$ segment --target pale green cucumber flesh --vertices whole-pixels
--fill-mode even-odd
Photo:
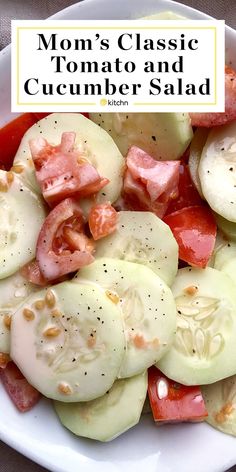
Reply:
[[[90,113],[90,119],[107,131],[114,140],[123,156],[126,155],[130,146],[134,145],[139,147],[148,153],[154,158],[160,160],[171,160],[178,159],[184,152],[187,148],[193,136],[189,115],[185,113],[94,113]]]
[[[14,175],[14,179],[6,192],[0,191],[0,279],[10,276],[20,268],[35,257],[37,239],[41,227],[46,216],[46,211],[41,198],[24,185],[17,175]],[[7,183],[7,172],[0,170],[0,178],[3,182]]]
[[[54,286],[50,289],[41,291],[31,296],[12,317],[11,332],[11,357],[31,384],[47,397],[65,402],[88,401],[103,395],[112,385],[118,375],[125,352],[125,345],[124,328],[120,309],[97,288],[69,282],[65,282]],[[37,309],[34,303],[38,300],[46,300],[45,308]],[[48,306],[47,302],[48,292],[55,300],[54,306]],[[27,319],[30,309],[33,313],[33,319]]]
[[[180,270],[172,287],[177,309],[177,330],[174,342],[167,354],[159,361],[158,366],[164,374],[182,384],[191,385],[210,384],[236,373],[236,351],[235,347],[236,329],[236,292],[234,284],[227,275],[212,268],[201,269],[185,268]]]
[[[230,377],[210,385],[205,385],[201,387],[201,389],[205,403],[208,414],[206,420],[210,425],[219,430],[227,434],[231,435],[236,436],[236,375]]]
[[[95,258],[110,257],[146,265],[158,275],[169,285],[173,283],[178,267],[178,246],[174,237],[168,225],[151,212],[122,211],[118,213],[118,221],[116,231],[110,235],[98,241],[97,240]]]
[[[152,271],[146,267],[142,265],[114,259],[102,258],[79,271],[74,281],[82,282],[86,284],[89,282],[101,287],[107,295],[115,296],[114,300],[120,307],[122,311],[124,319],[127,348],[119,374],[119,378],[125,378],[140,373],[149,367],[164,355],[170,347],[173,341],[174,334],[176,327],[176,310],[172,293],[168,286]]]
[[[63,425],[77,435],[101,441],[110,441],[126,431],[138,423],[140,418],[147,391],[147,373],[145,372],[137,376],[123,380],[117,380],[106,394],[99,398],[89,402],[69,404],[58,402],[54,403],[55,409]]]

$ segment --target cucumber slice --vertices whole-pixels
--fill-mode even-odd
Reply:
[[[88,401],[103,395],[111,387],[117,376],[123,359],[125,346],[124,328],[120,309],[96,287],[65,282],[54,286],[50,289],[41,291],[31,296],[12,317],[11,336],[11,357],[31,384],[47,397],[66,402]]]
[[[222,216],[215,214],[216,221],[218,226],[222,232],[228,239],[236,242],[236,224],[229,221],[222,217]]]
[[[123,156],[126,155],[130,146],[135,145],[139,147],[148,153],[154,158],[161,160],[171,160],[178,159],[184,152],[187,148],[193,136],[189,115],[185,113],[90,113],[90,119],[107,131],[114,140]]]
[[[195,133],[192,141],[190,147],[190,152],[188,164],[191,177],[193,182],[201,197],[204,198],[201,187],[201,184],[198,172],[198,169],[203,148],[206,142],[208,134],[209,134],[209,130],[205,128],[198,128]]]
[[[152,271],[146,267],[139,264],[107,258],[101,258],[88,266],[81,269],[76,276],[74,281],[86,283],[91,282],[102,287],[108,297],[110,296],[116,303],[120,305],[123,314],[127,344],[127,348],[119,374],[120,378],[129,377],[140,373],[149,367],[163,356],[170,347],[173,340],[176,324],[176,310],[172,293],[165,283]]]
[[[62,133],[72,131],[76,132],[76,145],[80,151],[82,156],[94,165],[101,176],[109,179],[110,183],[98,193],[97,199],[98,203],[105,201],[115,202],[119,196],[122,185],[122,177],[124,165],[124,160],[117,147],[109,135],[103,130],[81,114],[69,113],[53,113],[32,126],[25,134],[22,140],[14,160],[14,165],[23,166],[24,170],[20,175],[31,187],[40,192],[35,176],[34,166],[32,161],[28,143],[30,139],[34,139],[43,136],[50,144],[55,145],[60,143]]]
[[[198,170],[203,194],[212,209],[217,213],[229,221],[236,222],[236,167],[235,163],[236,143],[236,121],[216,128],[210,132],[202,153]]]
[[[10,328],[11,318],[14,313],[22,303],[29,295],[29,294],[38,290],[37,286],[27,281],[18,272],[13,275],[0,281],[0,352],[5,353],[10,353]]]
[[[118,215],[117,230],[110,235],[98,241],[96,245],[96,258],[105,257],[110,257],[146,265],[154,271],[158,275],[169,285],[173,283],[178,267],[178,246],[168,225],[151,212],[121,211]]]
[[[177,307],[177,331],[174,343],[168,353],[158,362],[158,368],[169,377],[182,384],[191,385],[209,384],[227,377],[236,373],[236,351],[235,347],[236,329],[236,295],[235,286],[228,276],[223,273],[211,268],[202,269],[184,268],[179,271],[172,288]]]
[[[26,263],[30,261],[35,257],[36,243],[40,229],[46,216],[46,212],[43,204],[40,198],[23,184],[17,175],[0,170],[0,175],[0,279],[10,276]],[[9,176],[15,179],[10,183],[8,182]]]
[[[234,283],[235,285],[236,283],[236,256],[231,260],[230,260],[223,265],[221,270],[222,270],[223,273],[227,274]]]
[[[54,403],[55,409],[63,425],[77,435],[101,441],[110,441],[126,431],[138,423],[140,418],[147,391],[147,372],[140,375],[124,380],[117,380],[110,389],[104,396],[89,402],[69,404],[58,402]]]
[[[228,241],[227,241],[219,247],[215,254],[214,267],[214,268],[218,270],[222,270],[225,265],[226,264],[234,258],[236,258],[236,243]]]
[[[209,260],[207,266],[210,267],[220,270],[219,266],[218,268],[218,263],[216,263],[216,261],[218,258],[218,253],[220,253],[223,248],[229,244],[229,241],[225,239],[224,235],[219,231],[217,231],[217,232],[214,249],[210,259]]]
[[[230,377],[215,383],[211,385],[206,385],[201,387],[201,389],[206,406],[208,414],[206,420],[210,425],[219,430],[227,434],[231,435],[236,436],[236,375]]]

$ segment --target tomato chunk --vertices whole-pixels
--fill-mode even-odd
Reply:
[[[108,179],[100,177],[96,169],[90,163],[80,156],[80,153],[75,148],[75,140],[76,134],[73,132],[66,132],[62,134],[61,143],[57,146],[52,146],[43,138],[38,138],[30,141],[29,144],[36,171],[36,176],[42,191],[45,200],[52,206],[70,196],[83,197],[92,195],[96,193],[108,183]]]
[[[236,71],[227,65],[225,68],[225,112],[217,113],[190,113],[191,120],[192,126],[206,127],[210,127],[222,125],[236,119]]]
[[[175,212],[164,217],[164,221],[168,224],[179,246],[179,258],[184,261],[193,266],[204,268],[207,264],[213,251],[215,243],[217,228],[216,223],[212,214],[209,208],[201,206],[191,206]]]
[[[175,382],[175,381],[169,379],[154,366],[148,369],[148,394],[154,420],[161,423],[184,422],[188,421],[195,422],[203,421],[208,415],[200,389],[198,386],[185,386]]]
[[[97,240],[106,236],[110,234],[115,231],[117,225],[118,215],[116,211],[109,202],[104,204],[98,204],[93,206],[90,211],[89,216],[88,223],[89,221],[89,227],[94,240]]]
[[[5,369],[0,369],[0,377],[5,388],[8,394],[15,405],[21,412],[29,411],[32,407],[36,405],[39,400],[41,396],[39,392],[35,388],[30,385],[18,368],[13,362],[9,362]]]
[[[38,262],[35,260],[30,262],[21,268],[20,271],[21,275],[30,282],[36,285],[43,286],[41,287],[46,286],[48,282],[47,281],[42,274],[40,270]]]
[[[167,210],[166,214],[168,214],[189,206],[200,205],[204,203],[200,196],[191,179],[188,167],[188,165],[182,162],[179,167],[179,171],[178,198],[171,200]]]
[[[22,138],[25,133],[37,120],[33,113],[25,113],[7,124],[2,128],[0,130],[0,167],[3,168],[3,165],[8,171],[11,166],[17,150],[20,144]]]
[[[127,167],[124,179],[124,198],[128,208],[136,210],[140,209],[153,212],[162,219],[171,200],[176,198],[178,194],[179,169],[180,161],[158,161],[154,159],[141,149],[132,145],[128,152],[126,161]]]
[[[82,211],[77,201],[71,198],[67,198],[56,206],[49,214],[45,220],[39,234],[36,250],[36,259],[41,273],[46,280],[53,280],[71,272],[73,272],[86,265],[90,264],[94,259],[92,253],[94,249],[92,241],[83,233],[84,225],[84,220]]]

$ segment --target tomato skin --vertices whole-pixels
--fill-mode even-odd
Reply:
[[[127,166],[124,177],[123,196],[126,207],[131,210],[151,211],[161,218],[164,216],[171,200],[177,198],[178,194],[179,169],[180,161],[157,161],[144,151],[136,146],[131,146],[126,157],[126,164]]]
[[[68,234],[64,237],[63,232],[67,226],[79,234],[82,230],[84,221],[82,211],[77,201],[72,198],[67,198],[58,204],[49,214],[46,218],[39,234],[36,250],[36,259],[43,277],[47,280],[53,280],[57,279],[63,275],[76,271],[80,268],[91,263],[94,259],[92,255],[93,247],[90,240],[83,234],[76,243],[75,235],[69,235],[70,238],[73,238],[73,245],[68,244]],[[79,226],[80,231],[74,230]],[[77,249],[75,249],[75,244],[77,244]]]
[[[206,127],[210,127],[219,126],[230,122],[236,119],[236,71],[229,66],[225,66],[225,112],[213,113],[190,113],[190,115],[192,126]]]
[[[9,362],[5,369],[0,369],[0,377],[5,388],[7,392],[14,404],[20,412],[24,412],[28,411],[34,407],[37,404],[41,397],[41,394],[32,386],[28,382],[18,368],[13,362]]]
[[[75,141],[76,133],[72,132],[63,132],[60,145],[52,146],[42,137],[28,141],[36,171],[36,176],[44,198],[50,206],[54,206],[65,198],[74,196],[79,197],[91,196],[96,193],[108,183],[108,179],[100,177],[96,169],[87,161],[81,157],[79,151],[75,149]]]
[[[184,422],[188,421],[195,422],[203,421],[208,415],[200,389],[198,386],[186,386],[179,384],[174,381],[169,379],[154,366],[148,369],[148,394],[154,420],[157,422],[165,423],[178,422]]]
[[[164,222],[169,225],[178,244],[179,248],[179,258],[184,261],[193,266],[205,268],[210,258],[214,248],[217,230],[216,222],[209,207],[193,206],[182,209],[164,217]]]
[[[9,170],[11,166],[16,153],[19,146],[22,138],[25,133],[37,120],[33,113],[25,113],[7,124],[2,128],[0,130],[0,167],[4,166],[6,170]]]
[[[88,223],[89,221],[89,227],[94,240],[100,239],[110,234],[116,230],[118,218],[118,215],[116,211],[110,203],[103,204],[98,204],[93,206],[90,211],[89,216]]]
[[[187,163],[182,162],[179,169],[179,181],[178,188],[179,194],[177,198],[171,201],[169,205],[166,213],[167,215],[183,208],[196,205],[204,205],[205,203],[201,198],[192,181],[190,175]]]
[[[47,281],[43,276],[40,270],[38,262],[35,260],[30,262],[21,268],[20,271],[21,275],[27,280],[32,283],[43,287],[47,285]]]

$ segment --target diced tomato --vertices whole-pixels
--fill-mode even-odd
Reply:
[[[36,171],[36,176],[42,191],[45,200],[52,206],[70,196],[84,197],[95,194],[109,182],[108,179],[100,177],[96,169],[89,162],[84,159],[74,147],[76,134],[73,132],[66,132],[62,134],[61,143],[57,146],[50,145],[43,137],[32,140],[29,143]]]
[[[36,121],[38,121],[42,119],[51,114],[52,113],[34,113],[34,115],[36,119]]]
[[[212,213],[208,207],[198,206],[191,206],[175,212],[164,217],[164,221],[169,225],[178,244],[179,248],[179,258],[184,261],[193,266],[204,268],[208,262],[214,249],[217,229],[216,223],[212,214]]]
[[[167,210],[166,214],[168,214],[189,206],[205,204],[201,198],[191,179],[188,167],[188,165],[182,162],[179,168],[179,179],[178,190],[179,194],[177,199],[171,200]]]
[[[48,280],[53,280],[71,272],[73,272],[86,265],[90,264],[94,259],[92,253],[94,248],[92,241],[83,234],[84,221],[82,211],[77,201],[71,198],[67,198],[57,205],[49,214],[46,218],[39,234],[36,251],[36,259],[43,277]],[[68,229],[72,230],[68,234]]]
[[[5,388],[11,399],[17,408],[22,412],[28,411],[37,404],[41,396],[39,392],[33,387],[32,387],[24,377],[18,368],[13,362],[9,362],[5,369],[0,369],[0,377]]]
[[[192,126],[205,127],[210,127],[222,125],[228,122],[232,121],[236,119],[236,71],[227,65],[225,68],[225,112],[217,113],[190,113],[191,120]]]
[[[93,206],[90,211],[89,216],[88,223],[89,221],[89,227],[94,240],[97,240],[106,236],[110,234],[115,231],[117,225],[118,215],[116,211],[109,202],[102,204],[98,204]]]
[[[20,271],[21,275],[27,280],[32,283],[41,286],[46,286],[48,282],[47,281],[42,274],[40,270],[38,262],[35,260],[30,262],[21,268]]]
[[[28,129],[37,121],[35,116],[31,113],[25,113],[7,124],[2,128],[0,130],[0,167],[3,167],[7,170],[9,170],[11,166],[17,150],[23,136]]]
[[[154,366],[148,369],[148,394],[154,420],[161,423],[184,422],[188,421],[195,422],[203,421],[208,415],[200,389],[198,386],[185,386],[175,382],[175,381],[169,379]]]
[[[151,211],[161,218],[163,217],[171,200],[177,198],[178,194],[178,186],[180,161],[158,161],[154,159],[141,149],[133,145],[128,152],[126,161],[127,167],[124,180],[124,199],[130,209]]]

